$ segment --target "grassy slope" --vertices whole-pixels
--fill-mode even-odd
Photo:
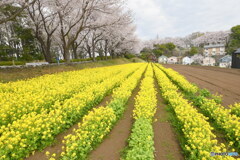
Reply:
[[[53,66],[49,66],[25,68],[18,68],[4,69],[0,69],[0,82],[7,82],[14,81],[31,78],[39,76],[46,74],[51,74],[65,71],[80,70],[78,69],[90,68],[108,66],[122,64],[130,63],[133,61],[123,58],[119,59],[117,59],[105,61],[101,61],[89,63],[81,64],[67,65]]]

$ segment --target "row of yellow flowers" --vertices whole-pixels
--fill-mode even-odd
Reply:
[[[201,111],[202,109],[205,113],[207,115],[213,119],[218,126],[220,128],[224,130],[230,142],[233,146],[233,147],[237,148],[238,151],[240,151],[240,117],[237,116],[232,114],[231,113],[229,109],[227,109],[220,104],[217,104],[214,100],[210,99],[204,98],[202,102],[202,105],[200,105]]]
[[[0,136],[0,159],[18,160],[27,156],[33,151],[37,149],[41,149],[49,145],[54,141],[54,137],[59,133],[70,127],[74,123],[80,118],[84,116],[88,111],[90,109],[97,104],[114,88],[120,85],[124,79],[125,79],[135,71],[142,64],[126,65],[122,66],[122,72],[115,76],[111,76],[106,79],[102,82],[98,83],[88,86],[85,92],[81,92],[75,95],[71,98],[67,100],[62,103],[56,103],[53,108],[49,113],[45,111],[39,114],[35,112],[28,114],[23,115],[20,119],[15,121],[7,126],[2,126],[0,129],[1,138]],[[109,69],[103,72],[111,72]],[[115,69],[113,66],[113,70]]]
[[[135,101],[135,107],[133,111],[133,117],[136,119],[141,118],[139,117],[145,118],[151,121],[156,111],[156,106],[157,102],[156,95],[156,91],[154,87],[153,69],[151,65],[149,65],[144,78],[141,83],[140,91],[136,97]]]
[[[193,94],[197,93],[198,89],[198,87],[197,86],[192,84],[188,81],[186,80],[184,76],[181,75],[177,72],[170,68],[167,68],[169,69],[163,67],[162,65],[158,64],[156,65],[163,71],[175,82],[181,87],[185,89],[184,90],[188,92],[188,93],[192,93]]]
[[[101,143],[105,136],[109,133],[113,126],[122,115],[125,109],[125,106],[134,89],[137,85],[146,67],[145,63],[141,68],[134,73],[128,78],[117,88],[113,92],[112,99],[109,104],[105,108],[101,107],[90,112],[84,117],[82,122],[78,124],[79,128],[72,134],[66,136],[63,142],[65,144],[64,150],[61,154],[61,159],[66,160],[77,160],[82,159],[80,160],[86,159],[89,152],[94,149],[97,144]]]
[[[220,104],[222,101],[222,96],[220,95],[215,94],[211,94],[207,89],[202,89],[198,88],[195,84],[190,83],[185,77],[174,70],[170,68],[166,68],[159,64],[156,64],[158,68],[160,68],[173,82],[177,84],[178,88],[179,86],[182,91],[183,91],[186,96],[192,100],[197,99],[195,98],[196,96],[198,100],[194,103],[197,105],[199,105],[200,102],[202,97],[210,98],[215,100],[216,102]]]
[[[179,126],[182,130],[187,144],[183,146],[183,150],[187,152],[187,158],[191,160],[201,159],[209,160],[213,159],[217,160],[226,159],[235,159],[230,157],[211,156],[210,153],[213,152],[219,153],[222,152],[226,152],[224,144],[218,145],[218,141],[212,131],[213,129],[208,122],[207,123],[208,118],[199,113],[183,96],[182,94],[178,92],[178,88],[172,83],[165,73],[155,66],[154,69],[163,97],[169,104],[173,109],[179,121]]]
[[[145,78],[142,80],[139,93],[138,94],[135,99],[135,104],[133,112],[133,116],[135,120],[133,126],[131,135],[130,135],[128,148],[126,153],[126,157],[124,157],[124,159],[129,160],[148,159],[149,160],[154,159],[154,143],[153,138],[154,134],[153,133],[152,122],[154,115],[156,111],[157,101],[156,95],[157,93],[154,87],[154,85],[153,70],[152,65],[149,65],[145,74]]]
[[[25,81],[14,82],[5,84],[0,86],[0,104],[1,108],[0,113],[0,126],[10,124],[14,121],[20,119],[24,114],[28,114],[34,112],[40,113],[44,111],[48,111],[52,109],[55,103],[61,103],[65,100],[71,98],[75,94],[82,92],[90,85],[101,82],[108,77],[112,75],[116,75],[118,73],[122,70],[120,66],[116,66],[112,68],[108,67],[92,69],[86,69],[79,71],[68,72],[54,75],[48,75],[41,77]]]
[[[231,110],[227,109],[220,104],[217,103],[214,99],[210,99],[207,97],[201,96],[201,101],[199,105],[200,109],[204,112],[206,116],[210,117],[215,121],[219,128],[223,129],[226,133],[227,136],[230,141],[229,145],[230,144],[234,145],[239,151],[240,149],[240,117],[231,113]],[[189,88],[192,88],[193,85],[189,82],[181,75],[179,75],[176,71],[167,69],[166,69],[162,67],[160,68],[165,71],[169,77],[181,87],[184,91],[188,91],[188,85],[185,84],[189,84]],[[240,106],[237,105],[239,104],[235,104],[232,108],[232,112],[236,113],[237,114],[239,110],[236,109]]]

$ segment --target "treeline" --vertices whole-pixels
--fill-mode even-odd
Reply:
[[[97,57],[100,59],[107,59],[107,57],[114,57],[126,55],[126,54],[135,52],[139,41],[135,34],[135,29],[130,11],[124,8],[124,2],[120,0],[50,0],[2,0],[0,3],[0,60],[22,60],[26,61],[37,60],[45,60],[51,63],[58,59],[64,59],[64,61],[69,62],[73,59],[83,59],[87,58],[95,61]]]
[[[174,56],[192,56],[196,54],[203,54],[205,45],[214,44],[221,44],[225,45],[225,47],[227,54],[231,54],[239,48],[240,48],[240,25],[238,25],[233,27],[228,31],[211,32],[201,33],[199,32],[193,33],[185,37],[181,38],[178,37],[174,38],[169,38],[159,39],[159,38],[148,41],[145,41],[141,51],[141,57],[146,60],[151,59],[152,59],[152,55],[154,57],[158,57],[162,55],[169,56],[167,57]]]
[[[171,56],[175,54],[178,54],[176,48],[178,47],[175,44],[170,42],[171,43],[157,44],[153,44],[153,47],[149,48],[151,47],[146,47],[141,50],[140,55],[142,59],[149,61],[149,59],[153,59],[152,58],[151,56],[158,57],[162,55],[169,56]]]

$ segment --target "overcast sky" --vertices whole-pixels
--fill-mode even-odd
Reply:
[[[167,37],[185,36],[193,32],[202,31],[200,32],[227,30],[231,28],[232,26],[240,24],[240,0],[127,0],[127,5],[133,12],[133,13],[137,27],[137,33],[139,37],[145,40],[155,38],[158,34],[160,38]]]

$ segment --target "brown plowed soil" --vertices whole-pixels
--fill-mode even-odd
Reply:
[[[140,89],[139,84],[133,92],[126,105],[127,109],[124,113],[123,118],[119,120],[110,133],[102,143],[93,151],[91,153],[89,157],[90,160],[119,160],[121,155],[120,155],[122,150],[124,149],[127,144],[127,140],[130,135],[133,122],[133,116],[132,118],[135,100],[136,99],[134,99]]]
[[[238,69],[228,69],[213,67],[192,66],[176,65],[164,65],[164,67],[171,68],[183,75],[191,82],[194,83],[201,88],[205,88],[212,92],[213,93],[218,93],[222,95],[223,95],[223,105],[226,106],[230,104],[232,104],[236,102],[240,102],[240,70]]]
[[[182,151],[175,134],[174,130],[171,125],[168,121],[168,114],[165,108],[166,106],[164,103],[163,99],[160,94],[160,90],[156,81],[155,80],[155,85],[157,92],[158,90],[157,97],[157,110],[154,119],[156,120],[153,124],[154,134],[154,138],[155,156],[155,160],[184,160],[184,158],[181,152]]]
[[[74,131],[73,130],[78,128],[78,123],[82,121],[80,120],[70,128],[64,132],[59,134],[55,139],[56,143],[53,144],[53,145],[46,148],[42,151],[36,151],[34,155],[32,155],[24,160],[48,160],[47,156],[45,155],[46,151],[50,152],[50,154],[56,153],[56,159],[58,159],[59,158],[62,151],[62,146],[64,146],[64,143],[63,145],[62,140],[64,140],[64,137],[70,134],[74,133]],[[100,104],[95,107],[96,108],[98,108],[102,106],[106,106],[109,101],[110,103],[111,97],[112,99],[111,95],[107,96],[106,96]]]

